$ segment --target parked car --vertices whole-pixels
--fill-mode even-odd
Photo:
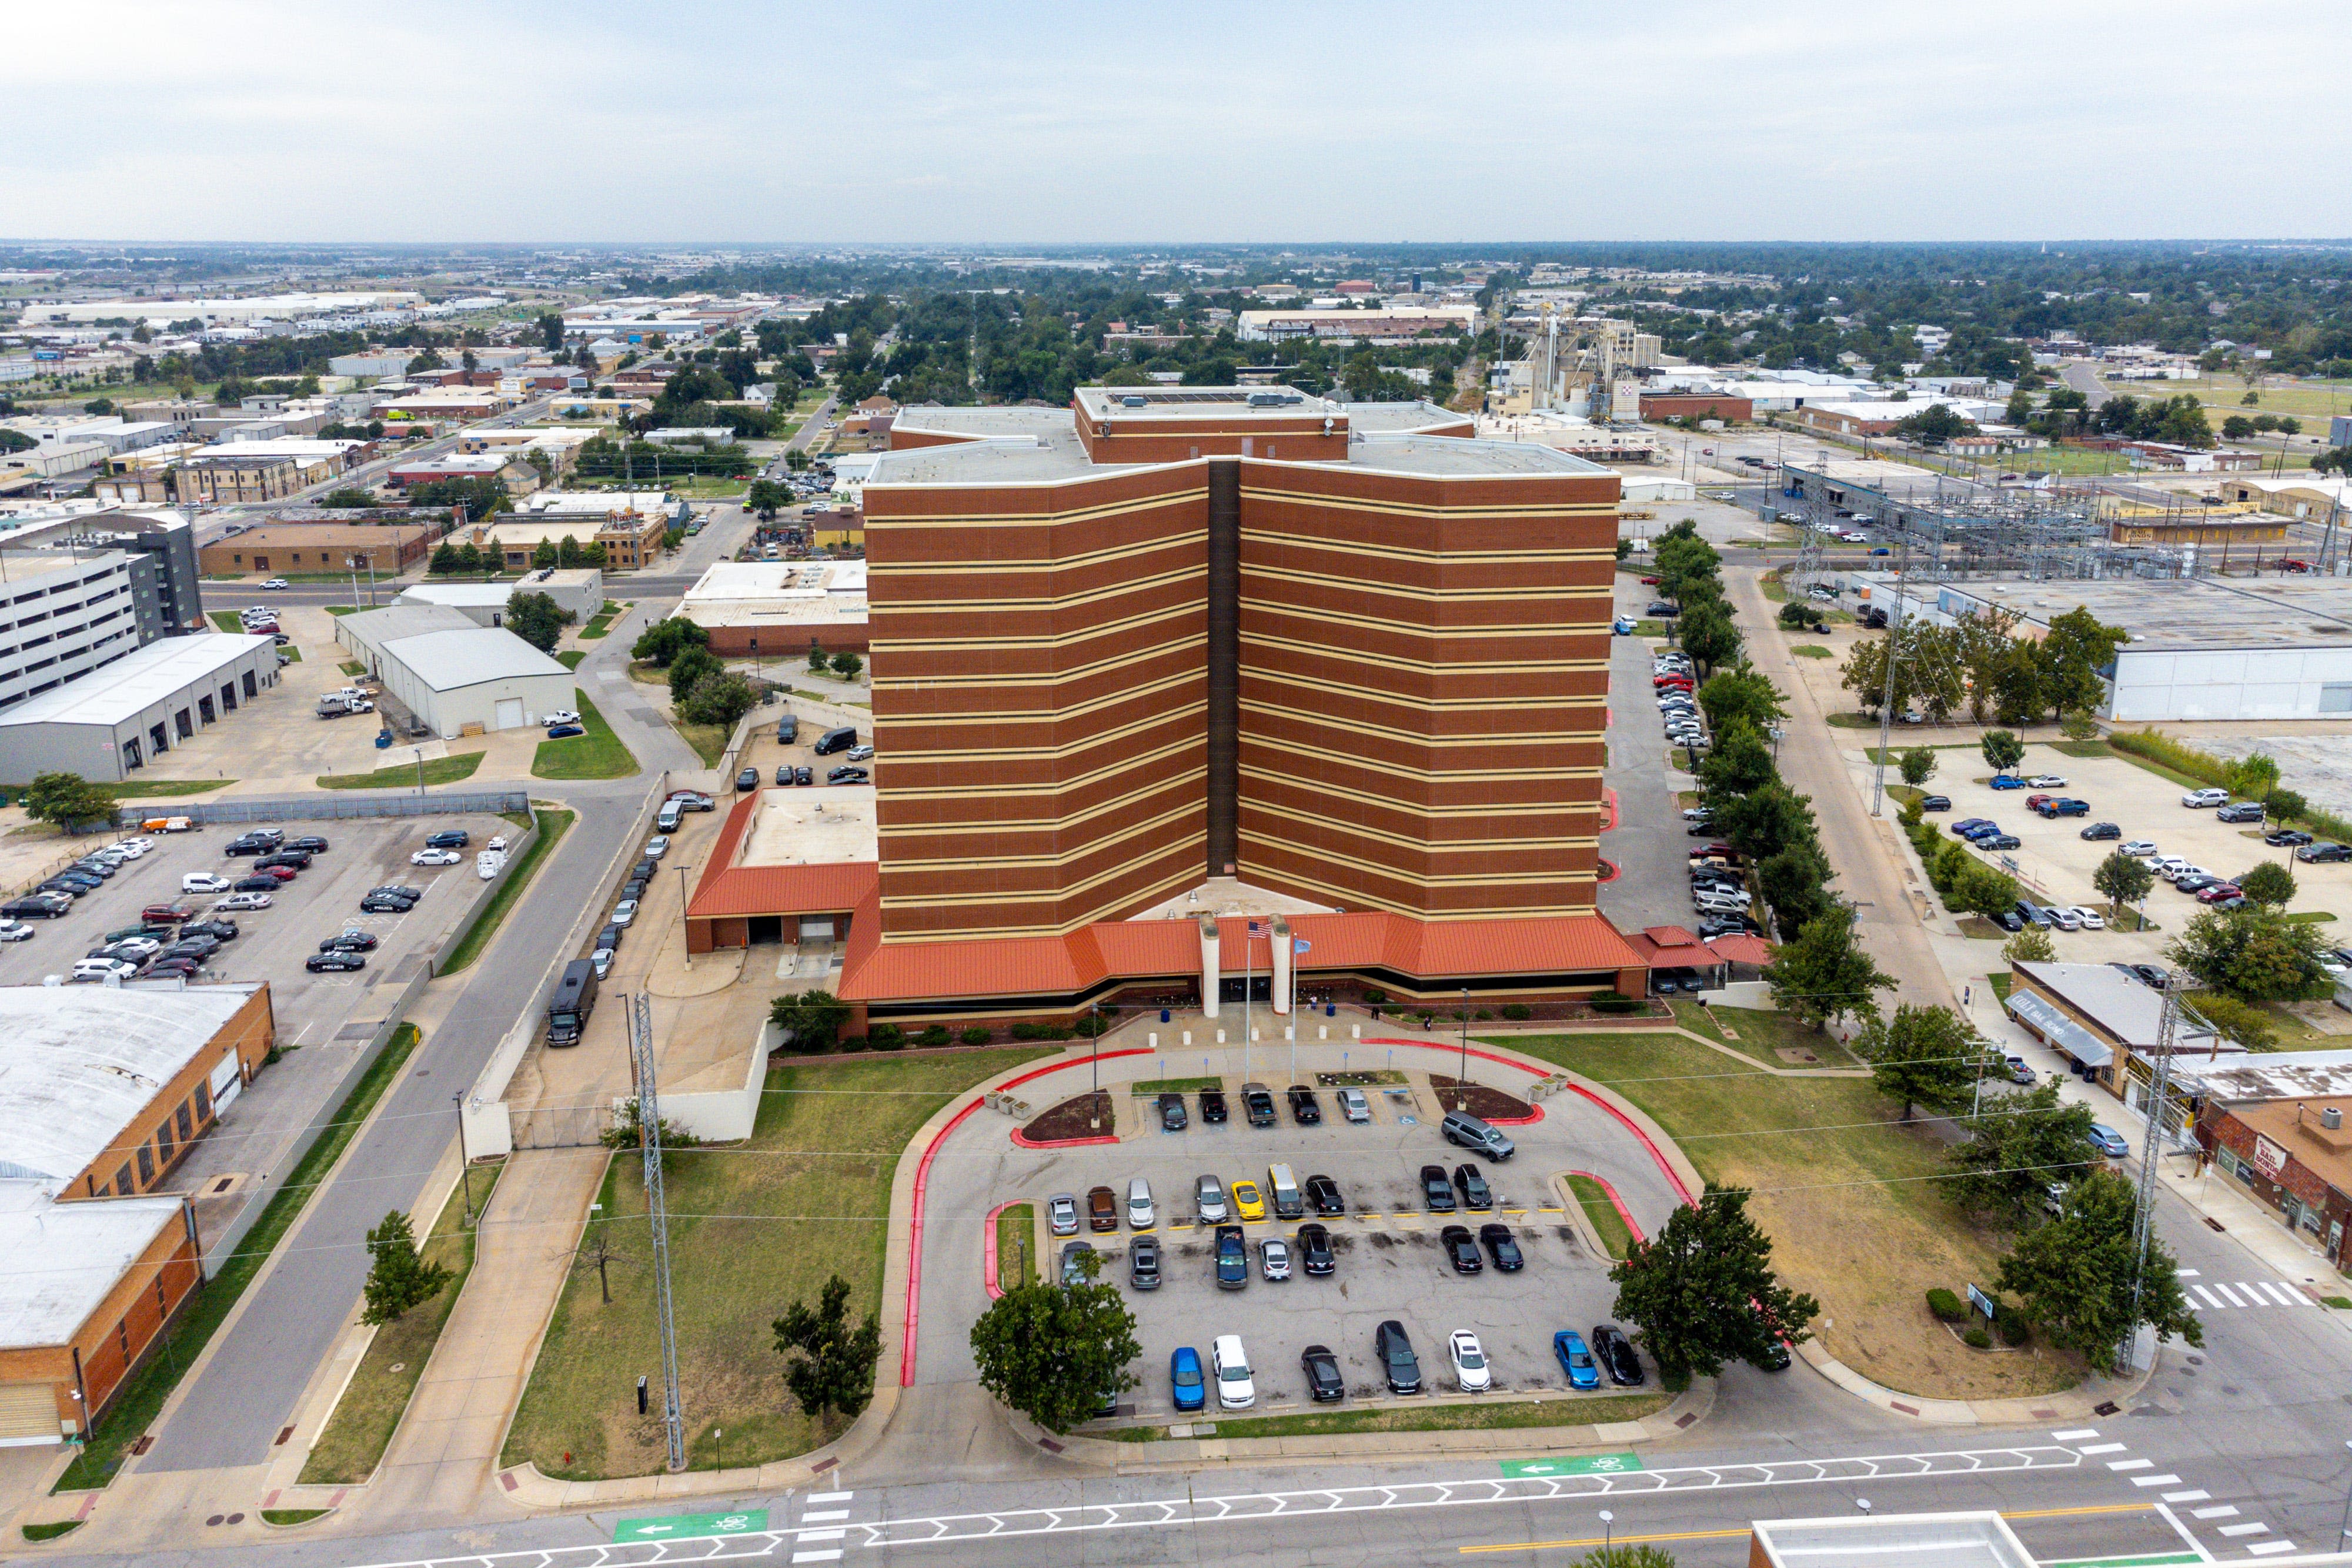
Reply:
[[[1225,1192],[1221,1179],[1214,1175],[1205,1174],[1197,1178],[1194,1205],[1196,1221],[1203,1225],[1225,1222],[1229,1216]]]
[[[470,833],[464,830],[443,830],[431,834],[425,841],[425,847],[444,849],[463,849],[470,846]]]
[[[1217,1335],[1213,1341],[1211,1362],[1217,1387],[1218,1403],[1221,1409],[1246,1409],[1255,1403],[1255,1386],[1243,1343],[1238,1335]]]
[[[1441,1249],[1454,1272],[1462,1276],[1483,1272],[1484,1264],[1477,1245],[1469,1228],[1460,1225],[1449,1225],[1442,1228],[1439,1238]]]
[[[2078,837],[2085,841],[2113,841],[2121,839],[2121,831],[2118,824],[2107,821],[2091,823],[2081,831]]]
[[[1260,1188],[1253,1179],[1238,1179],[1231,1184],[1229,1194],[1236,1218],[1243,1221],[1263,1220],[1265,1217],[1265,1203]]]
[[[715,799],[708,794],[693,790],[673,791],[667,798],[668,802],[679,805],[682,810],[693,811],[715,811]]]
[[[1989,851],[2008,851],[2021,848],[2021,841],[2012,834],[1997,833],[1979,839],[1977,842],[1977,848]]]
[[[1312,1089],[1305,1085],[1294,1084],[1287,1089],[1287,1099],[1294,1124],[1299,1125],[1316,1125],[1321,1124],[1322,1118],[1319,1104]]]
[[[457,864],[464,857],[454,851],[436,849],[427,849],[415,852],[410,856],[410,863],[416,866],[433,867]]]
[[[2088,802],[2079,799],[2065,797],[2054,797],[2044,800],[2034,809],[2046,820],[2073,816],[2086,816],[2091,809]]]
[[[2322,841],[2296,850],[2294,858],[2308,864],[2352,861],[2352,846],[2332,841]]]
[[[1255,1128],[1273,1127],[1276,1120],[1276,1103],[1270,1092],[1262,1082],[1249,1082],[1243,1085],[1242,1095],[1248,1124]]]
[[[844,765],[831,768],[826,775],[826,782],[830,785],[861,784],[870,781],[870,771],[863,767]]]
[[[1480,1393],[1492,1388],[1492,1372],[1476,1334],[1469,1330],[1457,1330],[1448,1336],[1449,1361],[1458,1387],[1463,1393]]]
[[[1502,1222],[1489,1222],[1479,1228],[1478,1239],[1498,1272],[1517,1272],[1524,1267],[1524,1253],[1511,1227]]]
[[[2095,1124],[2089,1133],[2090,1140],[2102,1155],[2112,1159],[2123,1159],[2130,1153],[2128,1144],[2119,1133],[2103,1124]]]
[[[2068,780],[2065,777],[2053,774],[2039,774],[2029,778],[2024,781],[2028,787],[2040,789],[2054,789],[2067,788]]]
[[[1085,1284],[1087,1281],[1087,1266],[1083,1260],[1095,1255],[1096,1250],[1090,1242],[1081,1239],[1066,1242],[1062,1249],[1059,1274],[1060,1283],[1066,1288]]]
[[[1334,1403],[1343,1399],[1346,1390],[1346,1385],[1336,1356],[1327,1345],[1310,1344],[1301,1353],[1301,1368],[1311,1400],[1317,1403]]]
[[[1222,1089],[1202,1091],[1200,1096],[1200,1116],[1204,1125],[1222,1125],[1228,1121],[1228,1107]]]
[[[2220,808],[2215,813],[2217,821],[2231,823],[2261,822],[2265,820],[2265,808],[2262,803],[2253,801],[2233,801]]]
[[[1947,811],[1951,809],[1952,803],[1948,797],[1938,794],[1931,794],[1922,798],[1919,803],[1921,810],[1925,812]]]
[[[2280,829],[2264,835],[2264,842],[2271,847],[2282,847],[2297,848],[2311,844],[2315,841],[2312,834],[2299,831]]]
[[[1148,1179],[1139,1176],[1130,1179],[1126,1202],[1127,1218],[1129,1228],[1136,1231],[1147,1231],[1156,1228],[1156,1212]]]
[[[1115,1232],[1118,1227],[1118,1213],[1117,1195],[1109,1186],[1097,1186],[1089,1190],[1087,1199],[1088,1228],[1095,1232]]]
[[[760,781],[760,775],[757,767],[746,767],[738,773],[735,781],[735,788],[739,792],[751,790],[758,788]]]
[[[21,920],[11,918],[0,919],[0,943],[11,944],[32,939],[36,934],[34,928]]]
[[[359,907],[362,913],[378,914],[404,914],[414,908],[414,901],[394,898],[387,895],[371,894],[362,899]],[[259,905],[250,904],[234,906],[247,908],[266,906],[266,903]],[[215,907],[228,908],[233,906],[226,903]]]
[[[2234,883],[2220,882],[2200,889],[2196,895],[2200,903],[2208,904],[2224,904],[2235,901],[2242,901],[2244,896],[2242,890]]]
[[[351,971],[364,969],[366,963],[364,956],[356,952],[336,950],[312,954],[305,961],[305,969],[311,972]]]
[[[1404,1326],[1397,1320],[1386,1320],[1378,1325],[1375,1334],[1375,1354],[1381,1364],[1385,1381],[1390,1393],[1400,1396],[1418,1395],[1422,1390],[1422,1379],[1418,1361]]]
[[[1047,1200],[1047,1205],[1050,1233],[1055,1237],[1067,1237],[1076,1235],[1079,1228],[1077,1207],[1074,1196],[1068,1193],[1055,1194]]]
[[[1453,1184],[1459,1195],[1464,1208],[1475,1211],[1491,1209],[1493,1201],[1491,1189],[1475,1164],[1466,1162],[1455,1166],[1452,1176]]]
[[[2031,1086],[2037,1082],[2037,1075],[2032,1068],[2021,1057],[2013,1055],[2004,1057],[2003,1065],[2006,1075],[2012,1082]]]
[[[1344,1086],[1336,1092],[1336,1097],[1345,1120],[1350,1124],[1368,1124],[1370,1120],[1368,1099],[1361,1089]]]
[[[1202,1368],[1198,1351],[1189,1346],[1181,1346],[1171,1354],[1170,1372],[1173,1406],[1180,1415],[1203,1410],[1205,1399]]]
[[[1588,1347],[1584,1339],[1573,1330],[1559,1330],[1553,1336],[1554,1353],[1571,1388],[1581,1390],[1599,1389],[1601,1375],[1599,1364]]]
[[[2185,794],[2181,797],[2180,803],[2184,808],[2210,808],[2223,806],[2230,799],[2228,790],[2212,788],[2202,788]]]
[[[1129,1244],[1129,1253],[1130,1287],[1137,1290],[1157,1290],[1160,1283],[1160,1244],[1157,1238],[1149,1235],[1136,1237]]]
[[[1646,1375],[1634,1348],[1626,1335],[1613,1324],[1596,1324],[1591,1333],[1591,1343],[1595,1354],[1613,1383],[1621,1386],[1640,1386],[1645,1382]]]
[[[1213,1234],[1215,1281],[1220,1289],[1237,1290],[1245,1288],[1248,1282],[1248,1260],[1244,1233],[1239,1225],[1218,1225]]]
[[[229,895],[215,902],[211,907],[215,912],[243,912],[270,908],[274,901],[269,894],[255,891],[234,892]]]
[[[2066,912],[2073,915],[2078,923],[2081,929],[2096,930],[2104,929],[2105,925],[2104,917],[2099,911],[2090,906],[2073,906]]]
[[[320,940],[319,951],[368,952],[376,950],[380,945],[378,937],[373,934],[357,930],[349,930]]]
[[[1308,1205],[1317,1215],[1333,1217],[1345,1215],[1345,1206],[1342,1195],[1333,1179],[1328,1175],[1317,1174],[1307,1177],[1304,1190]]]
[[[1328,1276],[1334,1272],[1335,1261],[1328,1228],[1320,1224],[1312,1222],[1300,1226],[1296,1234],[1302,1269],[1308,1276]]]
[[[1157,1097],[1156,1103],[1163,1132],[1183,1132],[1190,1124],[1183,1097],[1181,1092],[1166,1092]]]
[[[232,886],[229,879],[207,873],[193,873],[183,876],[180,890],[185,894],[215,894],[228,892]]]
[[[1979,829],[1992,828],[1996,825],[1990,819],[1977,818],[1957,820],[1948,825],[1948,831],[1955,835],[1964,838],[1971,831]]]
[[[1261,1274],[1269,1281],[1286,1281],[1291,1276],[1291,1251],[1287,1242],[1277,1237],[1265,1237],[1259,1242]]]
[[[1456,1208],[1456,1198],[1447,1172],[1442,1165],[1423,1165],[1420,1169],[1419,1179],[1425,1207],[1432,1212],[1453,1213]]]
[[[625,899],[619,902],[612,912],[611,920],[613,924],[625,928],[633,925],[639,907],[636,899]]]
[[[2014,790],[2027,788],[2025,780],[2018,776],[2008,774],[1996,774],[1990,779],[1990,787],[1996,790]]]

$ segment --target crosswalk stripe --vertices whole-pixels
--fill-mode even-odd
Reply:
[[[2240,1299],[2228,1283],[2217,1282],[2212,1288],[2220,1292],[2227,1301],[2231,1306],[2242,1306],[2248,1304]]]
[[[2108,1467],[2112,1471],[2120,1472],[2150,1469],[2154,1461],[2144,1458],[2127,1459],[2109,1461]]]
[[[2235,1517],[2240,1511],[2235,1505],[2221,1504],[2208,1508],[2200,1509],[2193,1511],[2193,1517],[2203,1520]]]
[[[2109,1442],[2095,1445],[2086,1446],[2078,1450],[2084,1455],[2092,1456],[2126,1451],[2128,1446],[2121,1443]]]
[[[831,1510],[804,1511],[801,1517],[803,1523],[826,1522],[848,1519],[848,1509],[835,1509]]]
[[[2283,1540],[2258,1543],[2249,1547],[2249,1555],[2265,1556],[2295,1552],[2296,1548],[2294,1542]]]
[[[852,1500],[855,1495],[853,1491],[839,1491],[811,1493],[804,1500],[808,1505],[829,1504]]]
[[[2256,1521],[2249,1521],[2220,1527],[2219,1533],[2226,1537],[2233,1538],[2267,1533],[2269,1529],[2266,1523]]]
[[[2200,1271],[2196,1270],[2185,1270],[2176,1269],[2176,1277],[2183,1279],[2194,1279],[2201,1277]]]
[[[2170,1486],[2179,1484],[2180,1479],[2178,1475],[2158,1475],[2155,1476],[2137,1476],[2131,1478],[2135,1486],[2144,1488],[2158,1486]]]
[[[2051,1435],[2054,1440],[2064,1442],[2095,1438],[2100,1435],[2096,1429],[2084,1428],[2054,1431]]]
[[[2276,1298],[2282,1305],[2296,1306],[2307,1304],[2307,1299],[2300,1292],[2273,1281],[2260,1281],[2261,1288]]]
[[[2189,1490],[2181,1491],[2165,1494],[2162,1500],[2168,1503],[2180,1503],[2202,1501],[2210,1498],[2210,1492],[2202,1490]]]
[[[2217,1310],[2225,1308],[2229,1304],[2222,1301],[2208,1287],[2201,1285],[2189,1287],[2208,1308]]]
[[[826,1550],[795,1552],[791,1558],[793,1564],[839,1561],[845,1553],[841,1548]]]
[[[804,1529],[795,1532],[799,1541],[803,1543],[813,1543],[845,1540],[846,1527],[837,1527]]]

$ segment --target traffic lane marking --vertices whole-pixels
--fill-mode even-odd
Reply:
[[[2236,1517],[2240,1511],[2235,1505],[2223,1504],[2209,1508],[2202,1508],[2192,1511],[2192,1516],[2200,1520]]]
[[[1512,1543],[1478,1544],[1457,1548],[1457,1554],[1488,1554],[1500,1552],[1592,1547],[1612,1542],[1628,1544],[1691,1540],[1744,1538],[1753,1534],[1749,1528],[1737,1530],[1623,1535]],[[2142,1504],[2087,1505],[2088,1506],[2032,1511],[2004,1511],[2000,1516],[2007,1521],[2147,1511],[2153,1505]]]

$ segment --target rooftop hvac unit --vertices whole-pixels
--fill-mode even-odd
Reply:
[[[2321,1108],[2320,1120],[2323,1128],[2329,1131],[2341,1131],[2343,1115],[2341,1107],[2331,1105]]]

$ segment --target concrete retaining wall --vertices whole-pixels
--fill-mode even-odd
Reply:
[[[525,790],[504,791],[372,793],[334,791],[281,799],[151,802],[117,809],[117,825],[131,826],[158,817],[184,816],[199,824],[257,822],[294,820],[343,820],[478,813],[497,815],[529,810],[530,799]]]

